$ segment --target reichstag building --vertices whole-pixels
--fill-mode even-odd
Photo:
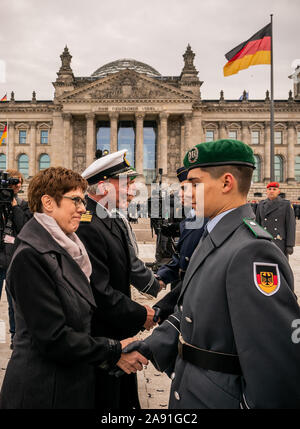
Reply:
[[[151,66],[132,59],[121,59],[102,66],[87,77],[74,76],[71,65],[71,54],[66,46],[61,56],[61,66],[53,83],[55,91],[53,100],[38,100],[34,91],[31,100],[16,100],[12,91],[9,101],[0,102],[0,132],[8,122],[8,141],[0,146],[0,169],[12,168],[20,170],[27,179],[48,166],[64,166],[81,172],[94,160],[96,148],[107,149],[111,152],[124,148],[128,149],[128,159],[143,176],[139,179],[149,184],[156,180],[160,168],[163,173],[163,181],[176,182],[176,170],[182,163],[183,157],[187,150],[197,143],[226,137],[242,140],[254,149],[256,164],[250,198],[257,192],[265,193],[265,185],[270,179],[270,96],[268,90],[263,100],[249,100],[245,91],[241,100],[226,100],[222,89],[218,100],[206,100],[201,98],[201,87],[203,83],[199,78],[194,63],[195,55],[189,44],[183,56],[183,68],[178,76],[163,76]],[[300,66],[292,76],[293,88],[284,100],[275,100],[275,178],[280,184],[288,199],[297,200],[300,195]]]

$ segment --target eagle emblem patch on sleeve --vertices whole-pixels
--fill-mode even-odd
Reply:
[[[280,286],[280,275],[279,271],[278,264],[264,263],[254,262],[253,266],[254,268],[254,282],[258,290],[263,294],[267,296],[270,296],[274,294],[279,290]]]

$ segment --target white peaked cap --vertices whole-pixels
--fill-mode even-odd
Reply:
[[[97,159],[89,166],[86,169],[82,174],[82,177],[86,179],[90,185],[97,183],[102,180],[104,180],[122,173],[132,170],[129,163],[126,159],[125,154],[126,156],[127,149],[124,149],[117,152],[112,153],[101,157],[102,158]]]

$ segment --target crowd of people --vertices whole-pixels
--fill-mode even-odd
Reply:
[[[140,260],[137,241],[127,215],[127,209],[135,194],[135,181],[138,174],[127,162],[125,149],[96,159],[81,175],[64,167],[51,167],[41,171],[30,180],[28,191],[28,205],[17,196],[24,177],[14,170],[9,175],[19,178],[19,185],[15,185],[12,207],[12,234],[3,236],[1,271],[2,284],[4,279],[9,305],[12,356],[8,364],[0,395],[0,409],[140,409],[136,373],[151,361],[158,370],[166,373],[172,379],[169,408],[181,409],[220,408],[300,408],[299,369],[300,348],[291,338],[293,321],[300,319],[299,307],[294,291],[293,274],[287,260],[295,245],[295,215],[290,203],[279,196],[279,184],[273,181],[267,185],[267,199],[258,203],[255,214],[247,199],[255,163],[252,148],[239,141],[226,139],[196,145],[186,153],[182,166],[177,170],[181,201],[187,215],[179,224],[179,239],[169,261],[154,272]],[[155,298],[171,283],[171,291],[151,307],[137,303],[131,297],[130,286]],[[142,330],[153,332],[142,342],[134,337]],[[204,196],[199,213],[199,202],[204,192]]]

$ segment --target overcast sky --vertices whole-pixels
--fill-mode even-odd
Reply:
[[[60,56],[66,44],[73,58],[71,65],[75,76],[89,76],[102,65],[121,58],[131,58],[147,63],[163,75],[179,76],[183,66],[183,54],[189,42],[196,56],[195,61],[200,80],[204,82],[201,89],[202,99],[218,99],[222,88],[226,99],[238,98],[246,88],[251,99],[263,99],[270,86],[270,66],[262,65],[251,67],[235,75],[223,77],[223,67],[226,62],[225,53],[249,38],[268,23],[273,12],[274,80],[274,97],[286,100],[289,90],[293,88],[292,80],[287,78],[294,70],[296,63],[300,63],[300,33],[299,28],[300,0],[2,0],[1,4],[0,65],[5,66],[5,77],[0,66],[0,98],[7,92],[9,100],[12,89],[16,100],[31,99],[32,91],[36,91],[38,99],[52,99],[54,91],[52,84],[61,64]]]

